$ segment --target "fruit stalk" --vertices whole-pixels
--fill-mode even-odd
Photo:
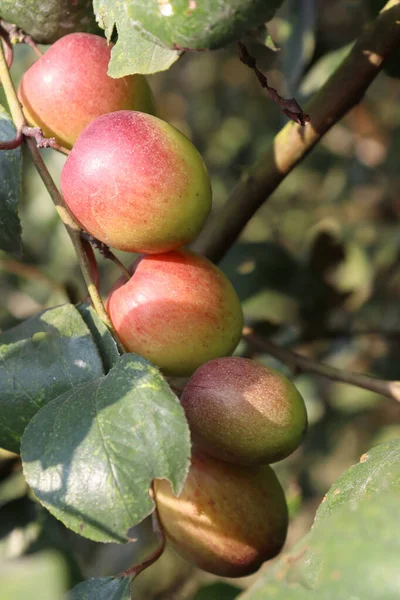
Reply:
[[[26,136],[25,140],[32,157],[33,162],[56,207],[58,213],[66,228],[75,249],[86,285],[95,310],[104,323],[110,330],[122,351],[123,348],[113,327],[105,309],[103,302],[90,273],[90,265],[82,244],[80,227],[69,211],[42,158],[39,150],[34,139]],[[20,131],[27,124],[13,84],[2,46],[0,43],[0,78],[6,97],[11,115],[17,130]]]

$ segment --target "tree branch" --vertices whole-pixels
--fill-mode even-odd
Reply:
[[[208,224],[191,248],[218,263],[233,244],[249,220],[299,162],[303,159],[329,129],[360,101],[368,87],[381,70],[384,62],[400,45],[400,0],[390,0],[382,10],[376,21],[365,30],[346,59],[319,92],[306,107],[306,111],[310,116],[310,123],[304,128],[293,122],[288,123],[277,135],[269,148],[260,158],[243,176],[232,192],[225,206]]]
[[[268,339],[253,333],[252,329],[245,327],[243,333],[244,339],[248,341],[251,346],[276,358],[293,369],[305,372],[313,373],[329,379],[349,384],[354,386],[372,391],[400,402],[400,381],[388,381],[332,367],[278,346]]]

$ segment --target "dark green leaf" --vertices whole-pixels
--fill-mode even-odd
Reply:
[[[129,529],[140,522],[153,511],[154,506],[148,492],[153,478],[168,478],[177,493],[181,490],[190,463],[190,444],[188,428],[181,405],[157,369],[141,358],[128,353],[119,359],[108,375],[64,394],[44,407],[32,420],[25,431],[21,447],[25,476],[40,502],[66,525],[78,533],[95,541],[112,542],[129,542]]]
[[[43,312],[31,318],[12,329],[0,335],[0,446],[19,453],[19,444],[23,431],[34,414],[44,405],[64,392],[78,386],[84,382],[100,377],[104,372],[99,353],[88,328],[79,313],[73,305],[64,305]]]
[[[119,353],[117,345],[110,332],[91,306],[87,304],[81,304],[76,307],[80,313],[91,333],[98,349],[104,366],[104,372],[107,373],[119,357]]]
[[[349,469],[340,477],[330,489],[320,506],[316,515],[316,522],[327,518],[344,504],[350,505],[356,508],[359,502],[365,498],[379,492],[383,493],[393,491],[400,491],[400,439],[396,438],[373,448],[361,457],[360,462]]]
[[[8,252],[20,253],[21,249],[21,227],[17,211],[20,192],[21,178],[21,151],[19,147],[13,150],[0,150],[0,249],[4,250]],[[10,141],[15,137],[16,131],[12,122],[3,107],[0,104],[0,141]]]
[[[0,568],[0,600],[38,600],[61,600],[65,587],[64,568],[63,564],[56,555],[44,554],[5,563]]]
[[[131,578],[125,577],[116,578],[110,577],[104,578],[93,578],[79,584],[68,593],[67,600],[131,600],[131,595],[130,589],[131,585]]]
[[[161,2],[157,0],[123,0],[117,3],[113,0],[94,0],[93,4],[99,23],[104,29],[109,40],[116,25],[119,40],[113,52],[109,73],[114,76],[120,76],[131,73],[153,73],[167,68],[178,58],[180,50],[191,49],[205,49],[220,48],[240,38],[246,31],[263,23],[272,16],[283,0],[210,0],[206,3],[195,0],[169,0]]]
[[[64,35],[77,31],[83,31],[95,33],[99,32],[92,8],[92,0],[60,0],[25,0],[21,3],[14,0],[0,0],[0,14],[3,19],[11,23],[15,23],[38,42],[48,44],[52,43]]]

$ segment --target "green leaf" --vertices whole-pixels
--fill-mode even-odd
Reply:
[[[112,49],[108,73],[112,77],[117,78],[132,74],[151,74],[169,69],[179,58],[182,52],[156,44],[153,39],[148,37],[145,33],[133,25],[129,32],[122,29],[118,38],[118,42]]]
[[[64,585],[65,581],[63,564],[57,556],[50,554],[43,553],[43,554],[14,561],[5,562],[0,568],[0,600],[39,600],[62,600],[63,593],[65,589]]]
[[[168,68],[179,56],[179,51],[190,49],[207,49],[220,48],[238,39],[248,30],[261,24],[272,17],[283,0],[210,0],[203,2],[195,0],[123,0],[117,3],[113,0],[94,0],[93,6],[100,25],[105,29],[106,37],[110,40],[115,26],[118,33],[118,41],[113,51],[109,72],[113,76],[120,76],[132,73],[153,73]]]
[[[103,366],[98,350],[88,328],[76,308],[69,304],[47,310],[29,319],[10,330],[0,335],[0,447],[19,453],[19,444],[23,431],[32,417],[41,407],[61,394],[87,381],[98,378],[104,373]]]
[[[93,307],[87,304],[79,304],[76,307],[89,329],[92,335],[100,354],[104,367],[104,372],[107,374],[119,357],[119,351],[116,343],[110,332],[98,316]]]
[[[149,494],[149,488],[153,478],[168,478],[177,494],[181,491],[190,462],[190,445],[189,432],[182,407],[157,369],[143,359],[132,354],[126,354],[119,359],[108,375],[64,394],[48,404],[36,414],[25,431],[21,448],[25,476],[40,502],[68,527],[80,534],[96,541],[111,542],[129,542],[129,529],[140,522],[153,511],[154,506]]]
[[[21,227],[17,211],[20,192],[21,178],[21,152],[20,147],[12,150],[0,150],[0,249],[18,254],[21,252]],[[0,141],[7,141],[12,140],[15,136],[17,130],[4,109],[0,104]]]
[[[400,439],[398,438],[374,447],[361,457],[360,462],[349,469],[333,484],[320,506],[316,515],[316,523],[327,518],[341,506],[345,504],[352,505],[354,509],[360,501],[378,492],[384,493],[392,491],[400,491]]]
[[[15,24],[29,34],[38,42],[46,44],[52,43],[64,35],[74,32],[83,31],[95,33],[99,32],[92,8],[92,0],[23,0],[23,2],[16,2],[16,0],[0,0],[0,15],[4,20]]]
[[[130,589],[131,585],[131,578],[127,577],[114,578],[112,577],[107,577],[105,578],[93,578],[79,584],[67,595],[67,600],[131,600],[131,595]]]

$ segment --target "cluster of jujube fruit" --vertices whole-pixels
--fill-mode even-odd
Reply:
[[[105,40],[92,34],[78,33],[62,37],[25,73],[18,92],[28,121],[71,150],[61,175],[62,194],[71,212],[86,231],[111,247],[141,255],[131,266],[132,278],[118,281],[107,298],[107,310],[113,325],[126,349],[147,358],[168,376],[191,376],[180,397],[193,439],[192,464],[181,496],[175,497],[167,480],[156,481],[154,487],[159,516],[169,541],[178,552],[202,568],[224,576],[241,576],[253,572],[263,561],[278,554],[285,540],[288,520],[284,491],[269,464],[287,457],[300,444],[308,424],[303,399],[289,380],[280,373],[244,358],[230,357],[241,336],[243,317],[240,301],[227,277],[208,260],[183,248],[201,231],[211,207],[211,186],[205,165],[192,143],[172,126],[154,116],[155,108],[150,88],[142,75],[113,80],[106,74],[111,51]]]

